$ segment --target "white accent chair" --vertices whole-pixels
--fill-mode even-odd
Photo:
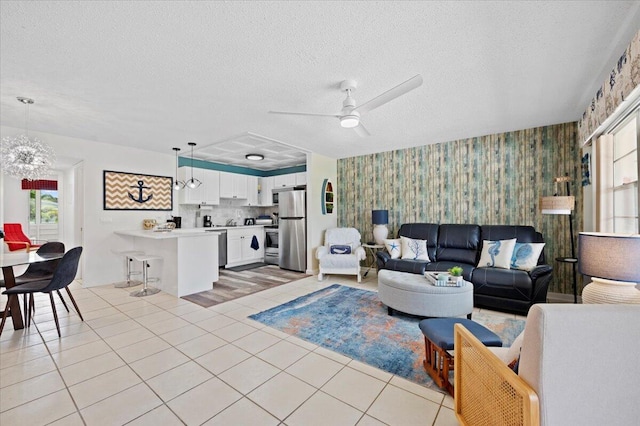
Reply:
[[[361,236],[357,229],[353,228],[330,228],[325,231],[325,244],[317,249],[316,253],[316,257],[319,261],[319,269],[318,280],[321,281],[324,274],[336,274],[357,275],[357,282],[361,282],[360,261],[366,259],[366,253],[360,242]],[[331,254],[331,247],[336,245],[349,245],[351,248],[351,254]]]
[[[529,311],[523,337],[517,375],[461,325],[455,325],[455,413],[461,425],[538,425],[545,426],[566,425],[597,426],[609,424],[624,425],[638,424],[640,406],[637,402],[637,383],[640,376],[640,365],[638,361],[640,328],[640,305],[580,304],[534,304]]]

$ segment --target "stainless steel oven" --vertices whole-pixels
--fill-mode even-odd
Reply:
[[[265,226],[265,263],[279,265],[280,252],[278,243],[279,237],[279,230],[277,226]]]

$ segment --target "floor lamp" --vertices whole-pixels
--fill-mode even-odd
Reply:
[[[559,196],[557,192],[554,196],[540,197],[540,203],[541,213],[555,215],[569,215],[569,225],[571,245],[571,257],[557,257],[555,261],[562,263],[567,263],[572,265],[573,292],[574,298],[574,303],[577,303],[577,288],[576,267],[578,260],[575,253],[575,246],[573,230],[573,221],[572,212],[575,207],[575,197],[570,195],[570,184],[571,178],[568,176],[554,178],[554,183],[557,187],[557,183],[565,183],[567,196]]]

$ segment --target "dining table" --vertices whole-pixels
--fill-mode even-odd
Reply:
[[[51,261],[62,258],[65,253],[45,253],[39,254],[36,252],[2,252],[0,255],[0,265],[3,274],[4,284],[7,289],[14,287],[15,283],[14,266],[20,266],[27,265],[35,263]],[[11,303],[8,307],[15,330],[24,329],[24,322],[22,316],[20,304],[17,298],[13,298]]]

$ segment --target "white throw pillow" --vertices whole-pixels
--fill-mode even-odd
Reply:
[[[484,240],[483,243],[481,257],[477,267],[492,267],[510,269],[511,259],[515,248],[516,240],[516,239],[494,241]]]
[[[539,258],[546,243],[516,243],[514,251],[511,260],[511,269],[517,269],[527,271],[533,270],[536,266]]]
[[[401,247],[402,259],[423,260],[430,261],[427,250],[426,240],[412,239],[405,237],[401,237]]]
[[[391,258],[392,259],[396,259],[400,257],[401,255],[401,240],[399,239],[383,239],[385,247],[389,254]]]

